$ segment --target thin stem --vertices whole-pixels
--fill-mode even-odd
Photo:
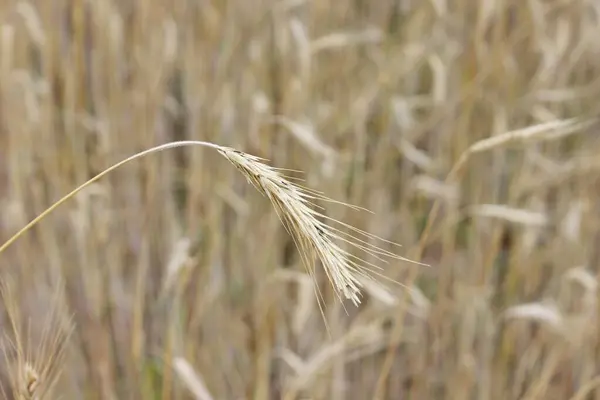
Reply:
[[[46,217],[57,208],[68,200],[87,187],[100,179],[109,173],[130,162],[151,154],[174,148],[189,146],[199,146],[212,148],[218,150],[224,147],[209,142],[199,141],[176,141],[154,147],[135,154],[115,164],[101,172],[73,190],[69,193],[61,198],[26,225],[3,244],[0,247],[0,255],[13,243],[21,236]]]

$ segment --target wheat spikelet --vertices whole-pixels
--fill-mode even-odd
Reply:
[[[37,390],[40,384],[40,376],[38,372],[31,364],[27,362],[23,368],[21,380],[19,387],[23,394],[24,398],[32,399],[37,398],[36,395]]]

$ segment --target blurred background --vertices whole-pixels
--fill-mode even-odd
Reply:
[[[404,247],[382,246],[430,267],[398,261],[381,264],[384,287],[366,286],[361,306],[340,302],[317,265],[317,279],[324,301],[322,314],[312,282],[293,243],[270,205],[233,166],[211,149],[185,148],[155,154],[121,168],[64,204],[0,255],[0,277],[5,288],[0,322],[5,337],[2,379],[6,399],[14,385],[47,385],[56,371],[61,371],[52,399],[600,399],[597,275],[600,267],[600,132],[595,124],[569,126],[569,118],[592,120],[600,110],[600,3],[593,0],[222,0],[93,0],[5,1],[0,3],[0,243],[61,197],[110,165],[146,148],[176,140],[206,140],[263,157],[273,166],[302,171],[303,184],[334,199],[367,208],[372,214],[327,203],[326,214]]]

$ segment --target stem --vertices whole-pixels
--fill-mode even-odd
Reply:
[[[117,163],[106,169],[73,190],[45,210],[0,246],[0,255],[13,243],[21,236],[46,217],[57,208],[68,200],[87,187],[109,173],[130,162],[151,154],[174,148],[189,146],[201,146],[219,150],[224,147],[209,142],[201,141],[176,141],[153,147],[133,155]]]

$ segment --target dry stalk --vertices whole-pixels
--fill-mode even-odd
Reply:
[[[350,300],[357,306],[360,302],[362,279],[370,279],[381,273],[374,271],[380,268],[365,259],[352,254],[340,246],[344,243],[368,256],[384,262],[389,258],[413,262],[369,243],[368,239],[382,239],[329,217],[316,210],[315,201],[335,202],[320,193],[288,181],[277,169],[265,164],[261,158],[230,148],[203,141],[179,141],[157,146],[136,154],[108,168],[67,194],[35,218],[0,247],[0,254],[17,239],[62,204],[93,183],[112,171],[132,161],[147,155],[178,147],[191,146],[201,146],[215,149],[241,172],[254,187],[263,195],[268,198],[288,232],[294,239],[306,267],[312,276],[315,256],[319,258],[325,271],[339,298],[343,297]],[[339,224],[340,228],[330,225],[323,221]],[[359,207],[349,206],[355,209]]]

